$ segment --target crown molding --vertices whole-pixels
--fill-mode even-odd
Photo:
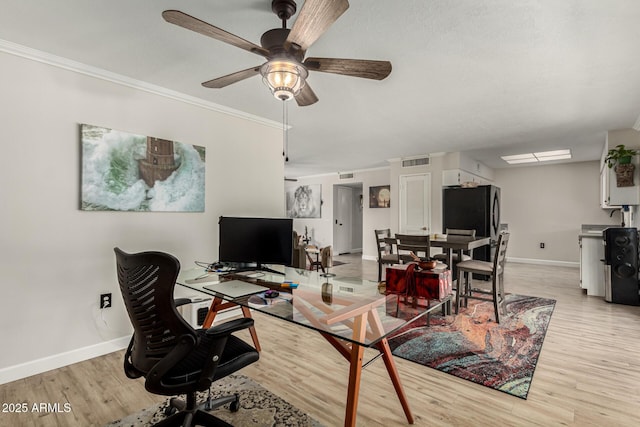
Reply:
[[[104,80],[164,97],[220,113],[247,120],[278,129],[283,129],[282,123],[247,113],[172,90],[95,67],[18,44],[0,38],[0,51],[81,74]]]

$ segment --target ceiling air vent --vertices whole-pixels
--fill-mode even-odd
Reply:
[[[409,167],[423,165],[427,165],[429,164],[429,160],[428,156],[423,158],[418,158],[403,160],[402,163],[402,167]]]
[[[339,177],[341,179],[350,179],[354,177],[354,173],[342,173],[344,174],[340,174]]]

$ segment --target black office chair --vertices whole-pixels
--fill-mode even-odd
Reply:
[[[145,388],[151,393],[170,396],[186,394],[186,403],[176,398],[171,399],[170,406],[180,410],[154,426],[155,427],[204,425],[229,427],[228,423],[204,411],[196,402],[196,392],[208,390],[212,383],[258,360],[260,354],[252,347],[231,333],[253,326],[253,318],[237,319],[220,324],[208,329],[195,330],[177,311],[173,295],[180,264],[176,258],[168,254],[159,252],[147,252],[128,254],[115,247],[118,280],[127,311],[134,328],[134,333],[125,355],[124,366],[126,375],[130,378],[146,377]],[[227,396],[206,403],[206,409],[212,409],[231,402],[230,409],[235,412],[239,407],[239,397]]]

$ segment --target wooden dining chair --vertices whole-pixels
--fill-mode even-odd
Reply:
[[[502,232],[499,236],[495,255],[492,262],[473,260],[462,261],[457,264],[458,273],[457,282],[456,315],[463,301],[466,308],[468,299],[475,299],[485,301],[492,301],[494,305],[495,317],[496,323],[500,323],[500,313],[506,316],[506,310],[504,304],[504,288],[503,281],[504,267],[506,260],[506,253],[508,242],[510,235],[508,232]],[[491,289],[474,287],[471,282],[473,273],[491,276]],[[484,283],[490,283],[483,281],[478,281]]]
[[[419,235],[397,234],[394,236],[397,240],[397,252],[400,262],[407,263],[415,260],[413,258],[410,254],[412,252],[423,260],[430,260],[430,239],[428,235]]]
[[[382,282],[382,272],[383,266],[397,264],[399,263],[399,259],[394,247],[393,242],[396,240],[392,238],[390,229],[381,229],[379,230],[374,230],[378,255],[377,259],[378,263],[378,282]]]

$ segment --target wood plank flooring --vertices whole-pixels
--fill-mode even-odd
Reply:
[[[527,400],[520,399],[396,357],[396,363],[415,418],[415,426],[480,426],[492,425],[515,426],[640,426],[640,308],[606,303],[602,298],[586,296],[578,286],[579,271],[574,268],[511,263],[505,268],[505,287],[507,292],[553,298],[557,301]],[[128,380],[122,371],[123,351],[114,353],[0,386],[1,403],[71,403],[71,413],[0,413],[0,426],[100,426],[165,399],[145,392],[142,380]],[[260,361],[246,368],[242,372],[328,426],[341,426],[344,416],[348,368],[346,361],[317,334],[256,313],[254,317],[263,349]],[[406,421],[382,362],[377,360],[363,372],[357,418],[358,426],[404,426]],[[336,257],[348,263],[332,268],[333,272],[346,276],[359,276],[375,280],[378,269],[374,261],[360,260],[360,254]]]

